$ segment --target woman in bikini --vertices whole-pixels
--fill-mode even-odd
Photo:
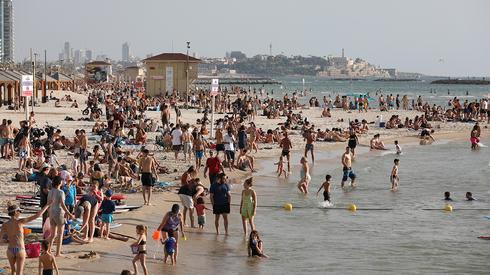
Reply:
[[[10,205],[7,210],[10,220],[3,224],[0,232],[0,236],[4,237],[6,235],[8,240],[7,257],[8,258],[11,270],[11,274],[15,274],[19,275],[24,274],[23,272],[26,255],[24,240],[24,236],[23,229],[26,224],[39,218],[46,211],[49,206],[45,206],[41,211],[32,216],[24,218],[20,218],[21,209],[15,205]]]

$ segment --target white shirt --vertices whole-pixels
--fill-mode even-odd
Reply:
[[[182,143],[181,139],[182,135],[182,131],[179,129],[174,129],[171,134],[172,138],[172,145],[181,145]]]
[[[227,134],[224,136],[225,150],[230,151],[234,151],[234,142],[235,140],[233,136],[228,134]]]
[[[488,102],[487,101],[483,101],[482,104],[482,109],[484,110],[488,110]]]

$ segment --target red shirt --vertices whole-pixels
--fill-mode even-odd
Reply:
[[[211,175],[214,175],[219,174],[220,170],[220,166],[221,162],[219,158],[218,157],[214,157],[212,158],[208,158],[206,161],[206,166],[208,167],[210,176]]]
[[[195,205],[196,211],[198,216],[205,216],[205,209],[206,209],[204,204],[197,204]]]

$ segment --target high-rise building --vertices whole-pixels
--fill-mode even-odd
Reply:
[[[0,63],[12,62],[14,59],[14,20],[13,7],[12,0],[0,0]]]
[[[127,62],[129,61],[130,57],[130,46],[128,42],[124,42],[126,43],[122,44],[122,61]]]
[[[93,60],[92,55],[92,50],[86,50],[85,54],[85,58],[86,62],[89,62]]]
[[[71,58],[71,53],[70,55],[71,51],[70,44],[68,41],[64,43],[64,52],[63,50],[64,56],[64,60],[65,62],[69,62]]]

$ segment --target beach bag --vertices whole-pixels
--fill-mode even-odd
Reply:
[[[139,252],[139,245],[133,245],[129,246],[131,247],[132,254],[138,254]]]
[[[26,244],[25,247],[27,258],[36,258],[40,256],[41,246],[42,245],[38,242],[36,242],[34,243]]]

